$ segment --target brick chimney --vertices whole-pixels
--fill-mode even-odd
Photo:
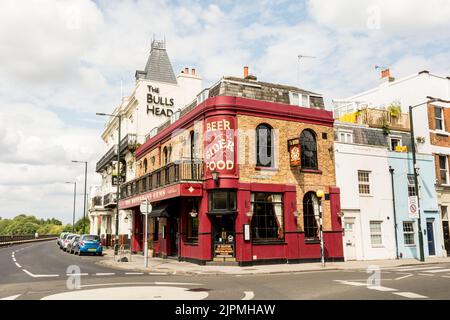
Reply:
[[[247,78],[249,74],[248,72],[249,70],[248,66],[244,66],[244,78]]]
[[[388,82],[392,82],[396,79],[395,78],[391,76],[389,67],[381,70],[381,79],[380,77],[381,83]]]

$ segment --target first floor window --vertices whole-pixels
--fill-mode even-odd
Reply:
[[[396,151],[396,149],[398,146],[402,146],[402,141],[400,137],[390,137],[390,150],[392,151]]]
[[[370,172],[368,171],[358,171],[358,184],[359,194],[364,195],[370,195]]]
[[[444,108],[435,106],[435,124],[436,130],[443,130],[444,126],[443,125],[443,109]]]
[[[281,240],[284,238],[284,228],[283,209],[282,194],[264,193],[251,193],[251,204],[253,213],[251,223],[252,238],[254,241]]]
[[[371,243],[372,247],[377,247],[382,245],[382,233],[381,224],[383,224],[379,221],[371,221],[370,224],[370,235]]]
[[[439,164],[440,182],[442,184],[446,184],[448,183],[448,179],[447,177],[448,173],[447,160],[447,156],[445,155],[439,155]]]
[[[408,189],[408,196],[415,196],[417,195],[415,187],[415,181],[414,176],[413,174],[409,174],[407,175]]]
[[[403,223],[404,244],[406,245],[413,245],[415,244],[414,235],[414,226],[413,222],[406,221],[404,222]]]

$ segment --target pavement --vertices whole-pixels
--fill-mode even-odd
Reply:
[[[282,264],[258,265],[246,267],[234,266],[200,265],[169,258],[167,259],[153,257],[148,259],[148,268],[144,267],[144,256],[137,254],[127,256],[129,262],[118,262],[118,257],[114,258],[114,252],[111,248],[104,250],[104,258],[96,262],[101,266],[122,270],[141,272],[150,272],[170,274],[182,274],[189,275],[200,274],[221,275],[225,274],[234,275],[273,274],[284,273],[341,270],[366,270],[370,267],[389,268],[395,267],[425,265],[423,266],[444,263],[450,263],[450,257],[430,257],[424,262],[414,259],[353,261],[339,262],[327,262],[324,267],[319,263],[312,262],[291,264]]]

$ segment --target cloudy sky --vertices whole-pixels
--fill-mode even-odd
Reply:
[[[176,73],[184,67],[195,67],[203,77],[206,87],[223,75],[241,75],[244,64],[261,80],[296,85],[325,94],[327,99],[343,97],[374,86],[379,76],[373,65],[390,67],[392,75],[400,77],[426,69],[446,76],[450,75],[450,1],[444,0],[347,0],[273,1],[269,0],[249,1],[173,1],[155,0],[135,1],[42,0],[32,1],[0,0],[0,217],[10,217],[23,213],[71,221],[72,207],[72,186],[63,183],[76,180],[80,186],[78,199],[82,198],[83,166],[70,163],[72,159],[89,161],[88,185],[101,181],[95,173],[95,163],[105,151],[100,137],[104,119],[95,117],[95,112],[110,112],[120,101],[122,79],[125,94],[130,92],[134,82],[134,71],[144,67],[152,38],[166,38],[168,51]],[[297,63],[297,54],[316,56]],[[82,201],[78,201],[77,215],[82,215]]]

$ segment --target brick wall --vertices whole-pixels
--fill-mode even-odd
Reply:
[[[306,192],[322,189],[328,194],[330,186],[335,186],[336,182],[335,177],[335,168],[332,148],[334,139],[333,128],[319,125],[272,119],[262,119],[258,117],[238,115],[238,127],[240,131],[240,135],[238,140],[239,150],[239,169],[240,181],[245,182],[266,183],[289,184],[296,185],[297,193],[297,209],[300,214],[298,218],[298,225],[301,230],[303,229],[303,197]],[[290,168],[289,155],[287,147],[287,140],[299,137],[301,132],[305,129],[311,129],[316,133],[317,137],[318,152],[317,156],[320,173],[309,173],[301,172],[300,168]],[[275,138],[275,152],[275,164],[276,170],[261,170],[257,168],[255,163],[256,155],[255,131],[256,126],[263,122],[268,124],[278,131]],[[324,230],[331,230],[330,211],[330,206],[329,201],[323,201],[324,223]],[[327,133],[327,139],[322,139],[322,133]]]

